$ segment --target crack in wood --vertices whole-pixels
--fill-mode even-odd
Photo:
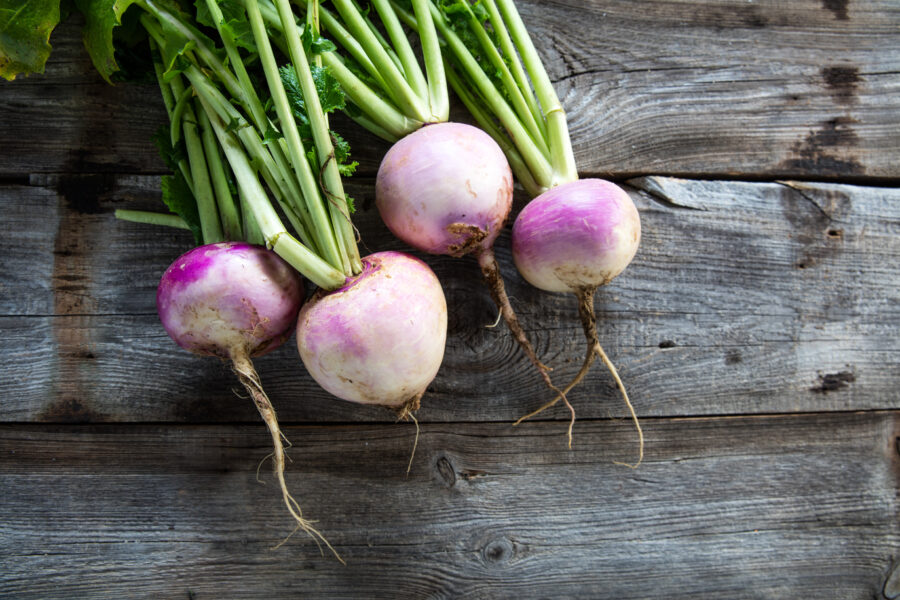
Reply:
[[[667,193],[663,185],[656,176],[647,176],[627,180],[626,185],[646,194],[649,197],[664,206],[672,208],[696,211],[704,211],[708,210],[704,206],[691,204],[678,200],[674,196]]]
[[[824,209],[813,197],[808,194],[798,185],[789,181],[778,180],[774,182],[786,187],[794,191],[816,208],[820,214],[824,216],[829,222],[833,221],[833,216]]]

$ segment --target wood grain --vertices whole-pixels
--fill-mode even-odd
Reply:
[[[413,437],[412,426],[288,427],[287,434],[294,443],[288,481],[306,510],[349,563],[345,568],[329,556],[321,558],[311,540],[296,538],[278,550],[270,549],[290,528],[274,486],[255,482],[257,463],[269,451],[263,426],[0,426],[0,592],[15,598],[193,597],[440,598],[645,598],[663,593],[667,598],[769,598],[870,599],[879,595],[900,548],[896,414],[872,413],[809,416],[647,421],[647,461],[635,471],[610,463],[634,457],[634,435],[627,423],[589,422],[572,452],[546,441],[557,434],[551,424],[537,423],[517,429],[491,424],[424,425],[411,476],[403,476]]]
[[[900,135],[895,120],[900,111],[900,5],[890,0],[872,0],[866,3],[760,0],[750,3],[743,0],[690,1],[660,0],[524,1],[518,3],[568,113],[579,168],[584,172],[619,177],[652,174],[691,176],[897,180],[900,176]],[[54,50],[45,75],[18,79],[0,92],[0,174],[47,172],[160,173],[164,168],[149,139],[165,118],[158,92],[152,85],[107,85],[94,72],[81,46],[77,22],[65,23],[53,34]],[[373,174],[387,146],[341,119],[335,125],[352,143],[363,173]]]
[[[632,180],[628,187],[642,214],[643,238],[638,257],[625,273],[597,295],[603,342],[621,371],[641,416],[703,415],[889,408],[897,406],[900,235],[900,189],[825,184],[704,181],[652,177]],[[194,358],[177,348],[158,325],[154,302],[159,273],[192,243],[187,233],[115,221],[114,208],[158,205],[157,179],[143,176],[32,176],[30,186],[0,186],[0,218],[14,225],[0,241],[0,278],[8,292],[0,296],[0,329],[4,346],[0,421],[253,421],[257,418],[249,402],[233,394],[234,381],[226,367],[215,360]],[[548,399],[537,377],[503,327],[488,329],[496,314],[473,261],[424,256],[443,282],[450,309],[450,329],[445,361],[427,396],[419,418],[425,421],[511,421]],[[498,255],[514,303],[541,356],[556,369],[556,381],[565,381],[577,371],[583,350],[574,299],[530,288],[514,271],[505,233],[498,244]],[[297,422],[393,420],[392,413],[333,401],[303,370],[291,343],[257,362],[265,384],[285,420]],[[582,417],[625,416],[625,409],[605,371],[597,366],[573,398]],[[362,207],[356,218],[366,250],[407,249],[389,235],[371,205],[372,181],[358,178],[349,189]],[[546,418],[566,419],[566,410],[545,413]]]

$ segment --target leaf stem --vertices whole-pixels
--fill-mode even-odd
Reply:
[[[178,98],[174,113],[181,113],[180,123],[184,138],[193,185],[191,190],[197,202],[203,241],[207,244],[223,241],[224,238],[207,166],[203,144],[198,129],[197,118],[191,103],[192,89],[185,88],[180,76],[176,75],[170,81],[174,95]]]
[[[200,99],[236,179],[243,198],[250,208],[262,234],[266,244],[315,284],[326,289],[336,289],[343,285],[346,279],[344,275],[308,249],[288,233],[270,203],[243,148],[234,135],[226,131],[224,125],[218,115],[201,94]]]
[[[467,4],[467,11],[469,18],[469,26],[480,43],[483,52],[499,75],[503,87],[519,120],[530,135],[531,139],[545,157],[550,155],[546,140],[533,115],[517,83],[495,44],[478,18]],[[496,32],[498,28],[502,28],[502,20],[498,23],[491,21],[492,28]],[[513,54],[509,59],[517,61],[517,55]]]
[[[181,229],[190,230],[189,226],[180,215],[168,213],[159,213],[147,211],[118,209],[113,214],[118,219],[138,223],[165,226]]]
[[[392,104],[374,91],[346,66],[343,59],[335,52],[326,52],[319,55],[324,65],[341,85],[342,89],[349,99],[367,115],[368,121],[363,126],[376,135],[390,141],[394,141],[421,127],[423,123],[405,115]],[[348,49],[344,42],[356,47],[365,59],[365,53],[350,34],[342,27],[332,14],[321,8],[320,13],[330,34],[351,54],[351,60],[358,58],[355,52]],[[264,19],[268,25],[283,33],[284,27],[274,7],[268,4],[268,0],[262,0],[260,7]],[[348,39],[344,40],[334,33],[341,30]],[[376,83],[383,83],[383,80],[376,80]]]
[[[220,120],[235,124],[236,137],[242,142],[273,194],[285,210],[294,225],[304,244],[321,256],[321,250],[315,245],[315,240],[310,238],[307,228],[294,219],[295,209],[306,210],[305,203],[299,202],[295,205],[289,205],[279,185],[289,184],[297,186],[289,171],[281,180],[282,175],[267,148],[272,148],[272,144],[264,145],[258,132],[243,119],[235,107],[205,76],[196,66],[193,65],[184,72],[191,82],[194,89],[205,101],[205,108],[214,110]],[[299,213],[309,222],[309,214]]]
[[[552,150],[551,157],[554,173],[552,185],[577,180],[578,176],[564,111],[538,53],[512,0],[497,0],[500,13],[508,28],[534,86],[535,92],[547,121],[549,144]]]
[[[423,61],[425,66],[428,88],[429,105],[431,109],[432,121],[437,122],[446,122],[449,118],[449,97],[443,59],[438,36],[430,13],[429,0],[412,0],[413,8],[417,25],[416,29],[422,46]]]
[[[346,271],[338,244],[323,205],[319,200],[320,195],[316,180],[311,170],[295,119],[291,110],[260,11],[257,0],[245,0],[245,5],[261,62],[283,134],[286,141],[294,170],[313,221],[313,233],[323,253],[323,258],[335,268]],[[293,25],[293,12],[289,21]],[[292,27],[295,33],[297,28]]]
[[[359,10],[352,0],[332,0],[342,17],[347,28],[359,44],[363,47],[372,63],[385,82],[385,91],[405,114],[422,122],[427,122],[429,118],[429,112],[425,107],[422,98],[418,97],[406,80],[379,40],[372,31],[364,18],[360,15]]]
[[[322,192],[329,211],[341,262],[344,272],[349,275],[362,271],[362,264],[358,251],[337,162],[334,158],[334,147],[306,54],[296,27],[289,0],[276,0],[276,4],[282,23],[290,57],[302,91],[319,163]],[[256,14],[261,24],[262,20],[257,8]],[[249,0],[250,5],[257,0]]]
[[[388,0],[370,0],[379,16],[392,43],[402,67],[407,81],[419,99],[424,99],[428,93],[427,83],[408,39]]]
[[[207,115],[198,103],[196,112],[199,118],[201,137],[221,221],[224,237],[228,240],[239,240],[243,238],[239,212],[232,196],[226,172],[220,153],[219,147]]]
[[[487,76],[458,35],[451,29],[436,7],[431,3],[431,10],[435,24],[462,70],[480,95],[482,100],[498,118],[507,131],[513,143],[517,148],[537,184],[545,188],[549,188],[553,179],[553,169],[548,157],[537,147],[515,113]]]
[[[508,58],[513,77],[532,114],[534,120],[538,125],[541,139],[547,139],[546,125],[538,103],[534,96],[531,85],[525,72],[518,54],[510,37],[509,32],[498,10],[494,0],[482,0],[488,12],[493,29],[504,55]]]

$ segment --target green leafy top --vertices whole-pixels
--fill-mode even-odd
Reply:
[[[312,139],[312,132],[303,95],[293,65],[284,65],[279,71],[294,116],[305,147],[310,148],[309,157],[315,168],[319,168]],[[337,80],[326,67],[311,65],[312,74],[323,111],[327,114],[346,108],[346,96]],[[334,148],[334,158],[342,175],[349,176],[354,172],[359,162],[350,161],[350,148],[348,143],[334,131],[330,131]]]
[[[501,73],[486,55],[481,41],[475,31],[474,26],[479,27],[487,36],[495,48],[500,52],[500,46],[493,29],[490,25],[488,10],[477,0],[470,4],[468,0],[440,0],[437,4],[439,10],[446,20],[449,26],[457,35],[493,83],[495,88],[504,98],[508,97],[503,82]],[[506,64],[510,65],[510,58],[504,55],[503,60]]]
[[[19,74],[43,73],[45,64],[51,52],[49,41],[50,34],[60,21],[60,0],[0,0],[0,76],[11,81]]]
[[[161,126],[152,138],[161,156],[168,167],[173,171],[173,175],[166,175],[161,178],[161,188],[163,201],[172,213],[179,215],[188,225],[198,245],[203,243],[202,231],[197,201],[181,171],[179,165],[180,161],[186,160],[187,156],[183,141],[176,145],[172,144],[168,126]]]
[[[239,0],[216,0],[223,17],[221,23],[217,24],[211,14],[206,0],[195,0],[197,22],[202,25],[213,28],[220,26],[230,34],[236,45],[254,54],[257,50],[250,24],[243,5]]]
[[[75,0],[75,5],[85,18],[83,33],[84,43],[95,67],[104,79],[111,83],[111,77],[119,68],[115,58],[115,50],[113,38],[113,30],[121,24],[123,15],[135,0]]]

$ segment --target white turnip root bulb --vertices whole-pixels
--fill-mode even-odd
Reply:
[[[264,354],[280,345],[289,338],[303,299],[303,285],[297,272],[274,253],[262,247],[240,242],[224,242],[197,247],[178,258],[164,273],[157,290],[157,309],[165,330],[177,344],[195,354],[218,357],[230,361],[234,371],[252,399],[269,430],[273,444],[273,466],[285,504],[300,528],[330,546],[302,515],[300,507],[288,491],[284,477],[285,458],[281,432],[274,409],[262,386],[251,359]]]
[[[531,201],[518,215],[512,229],[512,249],[514,261],[521,275],[534,286],[547,291],[573,293],[578,297],[580,315],[588,347],[582,368],[573,380],[563,391],[568,392],[584,378],[596,356],[600,356],[618,384],[640,434],[640,426],[623,385],[614,367],[599,343],[594,310],[594,294],[597,288],[608,283],[626,268],[637,252],[641,231],[639,214],[628,194],[620,187],[610,182],[597,179],[584,179],[563,184],[552,188]],[[558,397],[518,421],[531,417],[556,403],[562,397]],[[571,445],[571,421],[568,434]],[[641,441],[641,459],[643,455],[643,445]]]
[[[551,382],[548,367],[541,363],[511,307],[493,250],[493,244],[502,229],[512,207],[513,179],[508,162],[499,145],[487,134],[478,128],[458,123],[439,123],[427,125],[394,144],[382,160],[376,179],[376,205],[385,224],[399,238],[417,249],[430,253],[458,257],[473,254],[477,260],[494,301],[515,338],[548,386],[557,393],[561,393]]]
[[[418,408],[420,399],[436,375],[444,355],[447,330],[447,305],[439,280],[424,262],[407,254],[389,251],[375,253],[363,258],[363,272],[347,280],[345,287],[332,291],[318,290],[301,310],[297,324],[297,344],[302,361],[313,378],[328,392],[346,401],[384,406],[397,412],[399,417],[405,418]]]

